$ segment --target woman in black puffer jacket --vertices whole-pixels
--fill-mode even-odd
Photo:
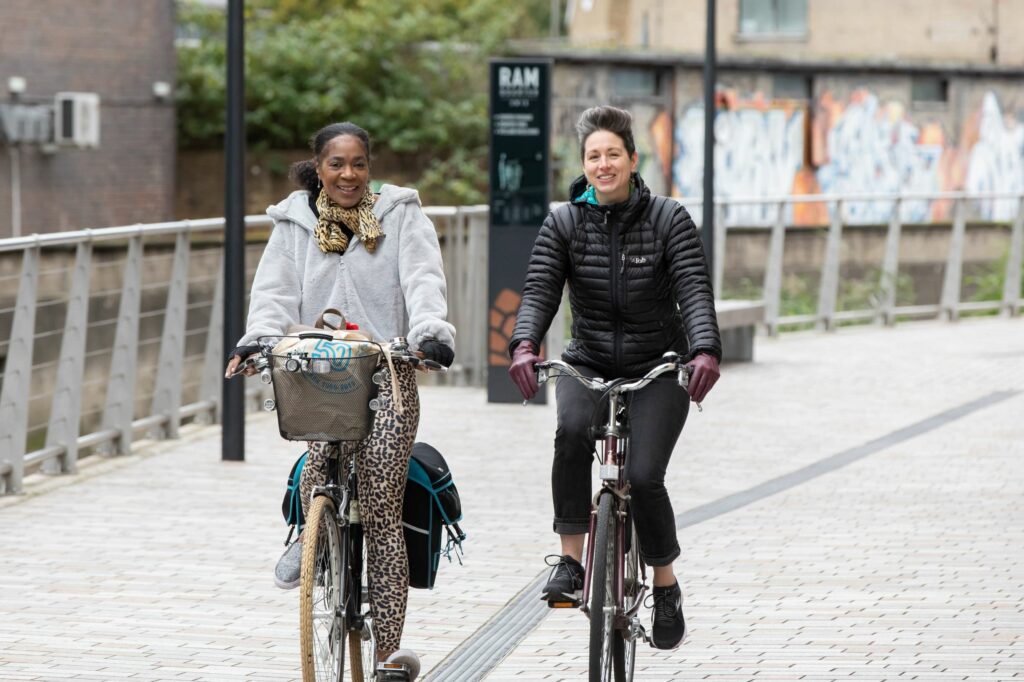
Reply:
[[[653,643],[660,648],[676,648],[685,636],[681,593],[671,565],[679,554],[674,515],[664,482],[668,462],[687,415],[690,400],[701,402],[718,378],[721,347],[712,290],[702,246],[692,219],[678,202],[651,194],[636,171],[638,161],[628,112],[611,107],[594,107],[584,112],[577,124],[584,174],[570,186],[571,201],[551,213],[544,222],[532,252],[517,321],[509,347],[513,360],[509,373],[527,400],[538,392],[534,367],[538,349],[561,301],[563,287],[567,281],[573,319],[572,338],[562,358],[586,375],[611,378],[640,376],[660,362],[662,354],[670,350],[692,358],[689,394],[673,382],[656,382],[630,396],[629,411],[634,457],[627,462],[627,477],[631,486],[631,503],[642,556],[654,571]],[[556,388],[558,421],[552,477],[556,533],[560,535],[562,553],[544,591],[550,601],[570,599],[582,587],[583,569],[580,565],[591,506],[590,473],[594,443],[589,431],[596,395],[575,381],[561,381]]]

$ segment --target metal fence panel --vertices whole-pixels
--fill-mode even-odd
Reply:
[[[21,493],[28,421],[28,401],[30,392],[35,321],[39,273],[40,246],[34,244],[23,251],[22,267],[2,390],[0,390],[0,467],[4,468],[0,476],[0,493]]]

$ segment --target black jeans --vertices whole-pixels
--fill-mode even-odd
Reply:
[[[685,390],[667,377],[628,395],[630,442],[626,465],[626,477],[630,484],[632,513],[644,561],[651,566],[669,565],[680,554],[673,511],[664,480],[671,454],[685,422],[689,407],[689,397]],[[580,534],[588,531],[591,506],[591,472],[595,443],[589,432],[592,417],[602,423],[606,416],[607,403],[603,404],[601,415],[593,414],[599,394],[583,386],[573,379],[565,377],[558,380],[556,391],[558,419],[555,440],[555,452],[552,471],[552,489],[555,515],[553,528],[557,534]],[[597,376],[596,371],[577,365],[579,371],[589,377]]]

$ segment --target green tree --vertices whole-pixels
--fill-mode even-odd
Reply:
[[[246,120],[248,143],[253,149],[283,149],[305,147],[309,134],[335,120],[354,120],[372,133],[376,145],[423,172],[418,186],[433,203],[480,203],[486,198],[487,58],[503,52],[509,39],[541,35],[546,27],[548,0],[509,3],[498,0],[252,0],[246,4]],[[183,148],[220,148],[224,131],[225,55],[225,13],[187,2],[180,7],[179,21],[196,40],[179,47],[178,104],[179,145]]]

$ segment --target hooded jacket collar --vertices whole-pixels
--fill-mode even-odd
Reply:
[[[305,190],[296,190],[278,204],[268,207],[267,214],[276,221],[289,220],[312,234],[317,223],[317,219],[309,205],[309,192]],[[399,205],[410,202],[420,203],[418,192],[412,189],[388,184],[384,184],[381,188],[378,198],[373,208],[373,212],[382,223],[385,216]]]
[[[635,188],[626,200],[615,204],[595,206],[585,202],[576,200],[586,189],[588,184],[585,175],[578,176],[570,185],[569,194],[571,202],[587,211],[607,213],[621,223],[630,224],[640,217],[650,200],[650,191],[638,173],[634,172],[631,176]]]

